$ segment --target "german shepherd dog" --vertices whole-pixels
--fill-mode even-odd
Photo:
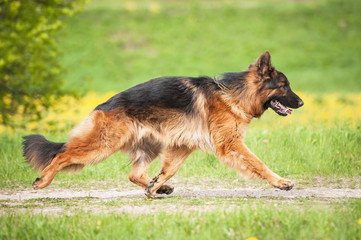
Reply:
[[[148,198],[154,198],[156,194],[171,194],[174,188],[163,184],[174,175],[188,156],[196,149],[214,153],[220,161],[246,177],[265,179],[274,187],[284,190],[291,190],[294,183],[279,176],[272,171],[246,147],[243,141],[247,127],[253,118],[259,118],[269,107],[283,117],[293,112],[290,108],[300,108],[304,102],[291,90],[289,82],[284,74],[276,70],[271,64],[271,55],[266,50],[246,71],[223,74],[221,80],[208,77],[166,77],[154,79],[131,88],[112,97],[107,101],[97,106],[86,119],[72,130],[66,143],[58,143],[50,142],[40,135],[24,136],[23,148],[25,159],[36,169],[42,171],[41,176],[32,183],[33,189],[40,189],[49,185],[60,170],[81,170],[85,165],[99,163],[119,150],[129,153],[133,166],[128,179],[143,188]],[[147,176],[148,166],[159,154],[162,164],[162,168],[159,174],[152,179]]]

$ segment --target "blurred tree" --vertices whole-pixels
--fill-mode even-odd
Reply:
[[[18,125],[11,119],[14,114],[20,114],[28,119],[33,119],[40,118],[42,110],[46,109],[54,103],[56,99],[68,93],[61,88],[63,82],[59,75],[61,71],[61,67],[57,59],[58,52],[55,40],[53,38],[54,33],[62,27],[62,16],[71,15],[81,10],[86,0],[0,0],[0,124],[12,126]]]

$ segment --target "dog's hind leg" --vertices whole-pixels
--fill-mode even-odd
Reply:
[[[147,159],[145,156],[144,158],[140,158],[133,160],[133,158],[132,157],[133,166],[131,171],[129,175],[129,180],[135,184],[145,189],[147,185],[150,181],[151,180],[148,175],[148,170],[149,164],[155,159]]]
[[[62,170],[65,171],[80,170],[86,165],[100,162],[110,156],[114,151],[110,149],[103,149],[100,145],[90,144],[90,147],[85,145],[79,144],[79,146],[75,147],[74,146],[64,152],[57,155],[46,168],[42,171],[41,178],[37,178],[33,183],[33,189],[40,189],[45,187],[49,185],[52,181],[57,173]]]
[[[52,161],[50,165],[49,165],[42,171],[41,178],[37,178],[33,183],[32,185],[34,189],[39,189],[44,188],[50,184],[54,178],[57,173],[62,169],[71,165],[72,165],[71,158],[72,157],[68,155],[70,154],[63,153],[65,154],[60,154],[55,157]]]
[[[134,183],[143,188],[144,189],[146,189],[148,185],[151,180],[149,177],[147,172],[150,162],[142,161],[144,162],[137,162],[133,164],[133,167],[129,176],[129,180]],[[162,185],[157,191],[158,194],[169,194],[173,192],[174,188],[170,186],[166,185]]]
[[[32,186],[36,189],[44,188],[49,185],[59,171],[64,170],[62,171],[80,170],[86,165],[99,163],[107,158],[112,154],[120,149],[129,139],[128,127],[129,121],[121,116],[115,115],[112,113],[107,113],[100,111],[94,111],[81,123],[71,131],[68,142],[61,148],[61,151],[56,151],[56,155],[47,166],[43,169],[41,178],[35,180]],[[26,149],[31,147],[31,141],[24,144],[26,151],[30,157],[33,155],[31,151]],[[40,149],[40,147],[34,150]]]
[[[178,170],[183,163],[186,158],[192,153],[193,149],[189,149],[189,148],[184,146],[182,147],[167,147],[163,153],[161,158],[162,162],[162,169],[160,173],[150,181],[146,189],[145,194],[148,198],[154,198],[156,193],[161,193],[167,190],[171,192],[165,192],[163,193],[169,194],[173,192],[173,188],[169,189],[163,188],[168,185],[163,185],[166,181],[170,179]]]
[[[161,145],[152,139],[147,141],[143,139],[142,144],[134,150],[130,152],[130,156],[133,164],[133,167],[130,173],[129,178],[130,181],[136,184],[144,189],[146,189],[148,185],[151,180],[148,175],[148,168],[150,164],[159,154],[161,150]],[[159,189],[158,189],[157,193],[162,194],[169,194],[174,190],[171,186],[164,185]]]
[[[148,176],[148,168],[150,164],[159,154],[161,150],[161,144],[154,139],[149,137],[150,138],[144,138],[139,140],[132,148],[129,154],[132,162],[133,163],[133,167],[131,171],[129,176],[129,180],[145,189],[150,180]]]

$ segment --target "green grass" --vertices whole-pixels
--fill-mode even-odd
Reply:
[[[212,76],[227,72],[243,71],[266,49],[271,52],[275,66],[287,75],[295,91],[329,92],[338,91],[361,91],[360,77],[361,43],[360,19],[361,6],[357,0],[352,1],[258,1],[258,3],[236,2],[211,2],[206,1],[185,3],[170,1],[160,1],[161,10],[158,14],[149,11],[147,2],[138,3],[137,11],[127,11],[124,7],[124,3],[112,0],[110,5],[99,1],[94,1],[81,13],[70,19],[62,32],[57,35],[62,55],[62,62],[66,70],[65,78],[67,87],[101,92],[112,91],[120,91],[159,76],[181,75],[191,76],[208,75]]]
[[[286,129],[272,129],[266,130],[250,128],[245,141],[249,148],[274,171],[280,175],[291,178],[305,178],[317,176],[352,177],[360,176],[361,168],[361,150],[360,146],[361,140],[361,127],[352,128],[348,127],[336,127],[329,129],[323,128],[313,129],[301,126],[293,126]],[[30,186],[31,182],[40,174],[33,171],[30,166],[26,164],[22,156],[21,141],[21,134],[15,135],[6,134],[0,136],[0,187],[15,187],[21,185]],[[67,174],[61,173],[56,176],[55,181],[94,180],[101,180],[112,179],[127,180],[131,167],[128,156],[122,153],[117,153],[98,165],[86,167],[82,172],[75,174]],[[183,177],[193,177],[237,178],[236,172],[223,165],[212,155],[197,151],[188,158],[176,175]],[[160,169],[160,164],[157,159],[150,167],[149,176],[155,176]],[[58,134],[46,136],[53,141],[64,141],[67,137]],[[268,143],[262,142],[268,139]]]
[[[160,213],[145,215],[113,214],[106,214],[94,215],[78,211],[75,215],[62,217],[25,214],[10,214],[0,216],[0,239],[6,239],[246,239],[250,237],[256,237],[260,239],[360,239],[361,233],[361,227],[358,223],[361,211],[361,200],[353,200],[325,206],[318,204],[311,204],[304,206],[299,206],[298,204],[280,203],[278,207],[274,207],[274,203],[255,200],[247,202],[240,202],[240,209],[230,212],[221,209],[210,213],[191,212],[184,214],[174,214]]]

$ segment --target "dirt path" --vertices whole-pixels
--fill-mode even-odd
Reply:
[[[193,197],[201,198],[224,197],[228,198],[232,197],[245,198],[279,197],[290,199],[301,197],[324,198],[361,198],[361,189],[341,189],[321,188],[299,189],[296,188],[290,191],[283,191],[276,189],[246,188],[235,188],[231,189],[221,188],[217,188],[206,190],[193,189],[189,188],[186,189],[179,187],[170,195],[157,195],[157,197],[167,198],[178,197]],[[143,190],[117,189],[110,189],[104,190],[100,189],[94,190],[83,190],[61,189],[54,189],[48,190],[34,190],[18,191],[14,193],[0,193],[0,200],[12,200],[23,201],[31,199],[48,198],[58,199],[85,198],[97,198],[100,200],[112,200],[123,197],[132,198],[139,198],[139,200],[145,197]]]
[[[296,187],[290,191],[283,191],[270,187],[263,182],[249,183],[244,183],[240,185],[246,184],[249,186],[239,186],[239,182],[235,181],[233,182],[210,179],[200,179],[202,180],[185,181],[171,181],[171,184],[175,187],[175,191],[170,195],[159,195],[151,202],[145,200],[145,196],[142,189],[136,188],[131,184],[126,182],[122,182],[115,186],[103,183],[91,184],[85,187],[67,188],[56,186],[41,190],[0,190],[0,214],[6,214],[10,212],[20,212],[29,211],[34,213],[51,214],[73,214],[78,210],[85,211],[89,211],[93,213],[104,213],[108,212],[123,213],[145,214],[163,211],[166,212],[203,211],[209,211],[219,208],[223,208],[226,210],[233,210],[236,208],[241,208],[244,201],[259,201],[274,202],[275,204],[288,203],[325,203],[326,205],[336,201],[343,201],[353,198],[361,198],[361,189],[345,187],[343,188],[336,188],[328,183],[327,187],[317,186],[321,183],[316,184],[316,186]]]

